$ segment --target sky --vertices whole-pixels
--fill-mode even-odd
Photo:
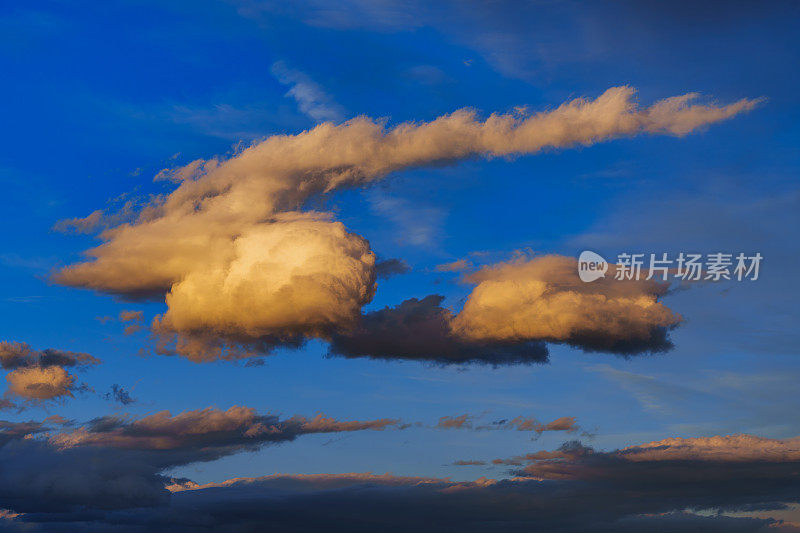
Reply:
[[[225,529],[273,527],[308,530],[337,519],[347,530],[485,528],[615,531],[659,528],[756,531],[800,529],[798,308],[800,247],[800,138],[798,6],[791,2],[411,2],[347,0],[166,2],[5,2],[0,9],[1,184],[4,188],[0,258],[0,362],[6,385],[0,404],[0,505],[4,527],[49,530]],[[757,281],[578,280],[576,258],[586,249],[602,255],[613,273],[619,254],[740,253],[763,256]],[[558,509],[599,496],[597,508],[585,503],[568,519]],[[680,495],[641,487],[650,478]],[[358,497],[374,504],[374,516],[358,507]]]

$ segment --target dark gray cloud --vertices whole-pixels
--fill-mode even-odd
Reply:
[[[380,260],[376,262],[375,268],[376,276],[380,279],[387,279],[396,275],[400,275],[408,272],[412,269],[403,259],[391,258],[390,259]]]
[[[9,342],[0,342],[0,366],[6,370],[15,370],[20,368],[57,366],[68,367],[85,366],[99,364],[100,360],[88,354],[57,350],[56,349],[34,350],[27,343]]]
[[[760,531],[776,522],[768,519],[738,518],[717,515],[703,516],[674,510],[695,505],[714,505],[726,501],[715,493],[683,495],[680,486],[643,486],[641,493],[633,493],[613,483],[584,483],[524,480],[457,482],[439,479],[378,476],[367,474],[298,476],[280,475],[231,481],[173,493],[170,505],[136,509],[23,515],[16,520],[20,525],[33,526],[46,521],[46,528],[88,526],[105,531],[197,531],[326,531],[371,532],[378,530],[394,532],[575,531],[607,532],[676,531]],[[787,491],[760,484],[742,490],[752,496],[741,501],[762,501],[761,506],[776,508],[767,499],[790,496]]]
[[[750,435],[733,435],[705,438],[672,438],[612,451],[597,451],[577,441],[567,442],[555,451],[543,451],[508,459],[496,459],[493,464],[515,466],[511,473],[520,476],[552,480],[569,480],[579,482],[612,482],[633,492],[643,485],[663,486],[681,485],[684,494],[698,497],[711,488],[720,495],[728,494],[727,506],[743,504],[736,498],[753,496],[750,488],[766,484],[795,490],[792,500],[800,496],[800,438],[782,440],[761,438]]]
[[[35,422],[16,423],[0,421],[0,509],[9,509],[15,512],[73,512],[89,509],[127,508],[169,504],[169,493],[165,487],[170,481],[162,473],[171,467],[212,460],[247,450],[256,450],[267,445],[291,441],[302,435],[318,433],[333,433],[401,427],[397,420],[341,421],[321,415],[310,418],[299,416],[283,419],[275,415],[263,415],[247,407],[232,407],[226,411],[207,409],[186,412],[173,416],[166,411],[137,419],[121,416],[109,416],[98,418],[79,428],[46,433],[50,428]]]
[[[321,416],[282,419],[241,407],[223,411],[208,409],[172,416],[165,412],[134,420],[105,416],[81,428],[45,437],[39,422],[0,424],[0,507],[22,515],[2,519],[8,528],[54,531],[92,530],[103,531],[240,531],[263,530],[292,531],[535,531],[758,531],[778,524],[775,520],[727,516],[723,513],[777,511],[800,499],[800,439],[773,440],[744,435],[698,439],[669,439],[609,452],[596,451],[574,440],[558,449],[493,462],[498,466],[512,466],[515,479],[459,482],[443,479],[364,474],[281,475],[240,479],[200,486],[187,479],[167,479],[162,472],[169,466],[207,460],[273,443],[290,441],[303,434],[385,428],[397,425],[393,420],[343,422]],[[692,515],[686,509],[720,511]],[[480,465],[481,461],[460,461],[464,464]]]
[[[378,359],[399,359],[425,361],[444,364],[479,363],[497,365],[521,363],[540,363],[548,361],[547,347],[541,342],[474,341],[462,339],[453,334],[450,327],[452,312],[440,306],[444,296],[430,295],[420,300],[415,298],[407,300],[396,306],[364,314],[359,326],[351,334],[336,334],[331,338],[330,354],[349,358],[366,357]]]
[[[119,403],[123,405],[128,405],[136,402],[136,399],[131,396],[130,392],[125,389],[117,384],[113,384],[108,392],[103,395],[103,398],[107,400]]]

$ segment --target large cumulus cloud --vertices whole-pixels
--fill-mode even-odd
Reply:
[[[242,346],[253,346],[262,343],[289,343],[307,336],[324,336],[330,331],[352,326],[363,305],[372,298],[375,287],[375,257],[365,239],[347,232],[342,224],[309,214],[280,214],[272,223],[253,226],[234,240],[231,255],[216,263],[194,269],[172,287],[166,298],[168,311],[155,321],[155,330],[168,340],[171,333],[180,332],[177,342],[178,351],[196,360],[235,356],[242,353],[229,349],[225,352],[219,339],[235,340]]]
[[[479,156],[508,156],[592,143],[635,134],[682,135],[750,109],[758,102],[744,99],[729,105],[693,104],[694,93],[666,99],[644,108],[637,105],[630,87],[615,87],[595,99],[578,98],[549,111],[528,115],[494,114],[482,121],[473,110],[460,110],[426,123],[406,123],[387,130],[383,122],[359,117],[338,125],[326,123],[296,135],[275,135],[226,160],[199,160],[164,176],[179,183],[171,193],[155,198],[126,223],[114,225],[101,234],[103,244],[87,252],[91,259],[62,269],[54,278],[62,284],[93,289],[134,298],[167,295],[168,312],[154,323],[156,332],[163,337],[177,336],[173,349],[195,359],[245,355],[248,349],[264,350],[277,342],[296,341],[350,328],[375,289],[375,258],[365,240],[346,232],[342,226],[317,215],[299,212],[310,197],[344,187],[368,184],[394,171]],[[245,345],[243,352],[224,352],[229,345]]]

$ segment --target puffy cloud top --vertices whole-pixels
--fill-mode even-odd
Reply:
[[[577,275],[577,260],[567,257],[550,255],[529,259],[521,258],[485,268],[466,277],[467,281],[477,284],[461,311],[452,321],[453,331],[459,336],[478,341],[539,340],[568,343],[591,351],[599,350],[626,353],[664,350],[670,346],[665,332],[679,323],[682,319],[657,300],[666,293],[667,286],[651,280],[615,280],[612,275],[589,283],[582,282]]]

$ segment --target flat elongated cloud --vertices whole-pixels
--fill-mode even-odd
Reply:
[[[554,431],[575,432],[581,430],[576,421],[575,417],[568,417],[560,417],[548,423],[542,423],[534,418],[526,417],[516,417],[510,420],[499,421],[494,425],[500,428],[505,428],[514,429],[518,431],[533,431],[539,434],[545,432]]]
[[[472,426],[471,417],[467,414],[456,416],[445,416],[440,418],[436,428],[451,429],[471,428]]]
[[[692,104],[695,93],[666,99],[644,108],[637,105],[630,87],[615,87],[593,100],[580,98],[548,111],[530,115],[494,114],[482,121],[473,110],[463,109],[426,123],[406,123],[387,130],[383,123],[362,116],[338,125],[325,123],[297,135],[275,135],[226,160],[198,160],[166,176],[180,183],[170,194],[154,198],[134,219],[103,231],[101,245],[87,252],[90,260],[63,268],[54,278],[60,283],[131,297],[167,297],[168,312],[154,323],[155,332],[174,344],[177,352],[197,360],[247,355],[249,349],[261,351],[276,343],[299,342],[306,337],[322,337],[354,327],[363,304],[369,302],[375,289],[375,258],[367,242],[321,214],[298,212],[310,197],[345,187],[365,185],[400,170],[475,157],[512,156],[642,134],[682,135],[753,108],[758,101],[744,99],[729,105]],[[224,350],[232,345],[246,347],[242,352]],[[476,329],[464,329],[474,337]]]
[[[88,354],[48,349],[40,351],[35,350],[25,343],[7,342],[0,342],[0,367],[9,371],[6,377],[8,384],[7,394],[28,400],[37,401],[50,400],[65,396],[71,396],[73,391],[78,387],[74,375],[65,369],[70,367],[79,368],[100,364],[100,360]]]
[[[165,487],[170,481],[161,472],[172,467],[203,461],[210,461],[239,452],[256,450],[267,445],[289,442],[303,435],[401,428],[397,420],[342,421],[321,415],[310,418],[299,416],[287,418],[257,413],[253,408],[235,406],[225,411],[211,408],[172,415],[165,411],[138,419],[116,416],[98,418],[79,428],[48,433],[46,425],[33,422],[20,423],[0,422],[0,508],[39,512],[138,507],[144,505],[163,505],[169,503],[169,493]]]
[[[57,366],[64,367],[78,367],[99,364],[100,360],[88,354],[65,351],[53,349],[35,350],[25,343],[1,341],[0,346],[0,367],[7,370],[12,370],[21,368]]]
[[[225,411],[211,408],[185,412],[172,416],[167,410],[139,419],[129,420],[118,417],[104,417],[93,420],[90,424],[72,431],[55,434],[49,439],[50,443],[60,448],[70,448],[78,446],[97,446],[124,449],[173,451],[169,460],[175,464],[183,464],[200,460],[207,460],[246,449],[257,449],[265,444],[292,440],[302,434],[344,432],[366,430],[380,430],[399,425],[399,421],[394,419],[382,419],[363,422],[359,421],[340,421],[320,414],[310,419],[300,416],[283,419],[275,415],[259,415],[254,408],[235,406]]]
[[[796,495],[785,485],[763,482],[727,489],[720,483],[710,483],[703,487],[709,492],[685,491],[686,486],[655,483],[635,487],[625,483],[599,482],[537,481],[521,478],[510,480],[481,479],[458,482],[439,478],[347,473],[341,474],[288,475],[241,478],[201,485],[187,480],[176,480],[170,486],[172,493],[169,503],[133,509],[101,509],[80,513],[39,513],[18,518],[19,525],[34,528],[39,521],[48,526],[66,529],[90,518],[96,526],[109,530],[144,527],[152,529],[192,529],[373,532],[379,527],[382,531],[463,532],[503,531],[610,532],[673,531],[743,532],[770,531],[781,523],[775,520],[728,516],[714,512],[694,514],[683,509],[713,509],[727,498],[736,498],[736,504],[721,507],[732,512],[740,508],[773,510],[782,506],[781,501],[796,501]]]
[[[707,483],[725,481],[744,483],[751,479],[772,479],[797,480],[797,468],[800,463],[800,438],[771,439],[742,434],[738,435],[692,438],[671,438],[608,452],[597,451],[576,441],[567,443],[557,450],[538,452],[509,459],[498,459],[492,463],[523,467],[513,471],[516,475],[547,479],[591,480],[600,479],[626,479],[632,482],[642,482],[647,479],[657,479],[663,482]]]
[[[435,427],[443,429],[470,429],[474,428],[478,430],[499,430],[503,429],[521,431],[529,431],[541,434],[544,432],[554,431],[575,432],[581,429],[574,417],[560,417],[546,424],[539,422],[536,418],[520,416],[510,419],[497,420],[487,424],[474,425],[474,420],[479,417],[463,414],[458,416],[445,416],[440,418],[438,423]]]

